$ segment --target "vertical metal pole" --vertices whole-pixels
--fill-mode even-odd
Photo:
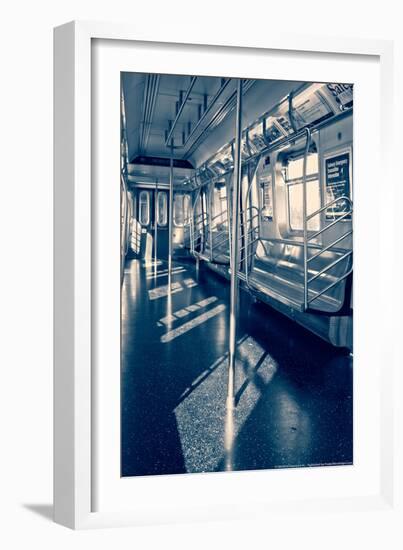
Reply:
[[[154,198],[155,202],[154,215],[154,256],[155,272],[156,268],[158,259],[157,243],[158,237],[158,177],[156,180],[155,196]]]
[[[194,250],[194,246],[193,242],[194,238],[194,205],[192,205],[191,215],[189,219],[189,246],[190,254],[193,255]]]
[[[232,261],[231,259],[232,257],[232,247],[231,230],[232,226],[231,217],[232,217],[231,212],[231,199],[230,195],[231,191],[231,176],[229,173],[226,177],[227,197],[227,211],[228,233],[229,254],[230,258],[230,266]]]
[[[170,151],[170,165],[169,188],[169,238],[168,261],[168,291],[171,292],[172,266],[172,240],[173,218],[173,140],[171,140]]]
[[[228,409],[233,409],[235,405],[235,365],[236,343],[238,288],[238,266],[239,244],[239,213],[241,178],[241,144],[242,122],[242,79],[238,79],[237,89],[236,122],[234,162],[234,175],[233,182],[231,244],[232,249],[231,258],[230,310],[229,358],[227,402],[226,403]]]
[[[304,309],[307,310],[308,308],[308,244],[307,239],[308,235],[307,222],[307,157],[308,157],[311,139],[311,134],[309,129],[307,129],[306,144],[304,155],[303,164],[303,245],[304,277]]]
[[[210,257],[210,261],[213,261],[213,247],[212,226],[213,215],[214,193],[214,184],[213,184],[209,192],[209,203],[210,203],[208,208],[209,216],[209,221],[208,219],[209,225],[209,237]]]

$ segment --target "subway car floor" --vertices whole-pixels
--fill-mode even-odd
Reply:
[[[225,408],[227,382],[229,315],[229,283],[212,272],[201,262],[198,274],[193,261],[173,262],[172,293],[167,292],[167,263],[131,259],[126,262],[122,289],[121,396],[121,476],[170,474],[219,471],[351,464],[353,460],[353,384],[352,359],[348,351],[333,347],[264,304],[255,301],[244,291],[240,289],[235,389],[237,405],[231,414]]]

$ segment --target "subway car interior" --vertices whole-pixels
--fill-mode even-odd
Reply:
[[[184,75],[121,73],[121,475],[135,476],[353,464],[353,207],[352,190],[353,139],[353,85],[345,83],[321,83]]]

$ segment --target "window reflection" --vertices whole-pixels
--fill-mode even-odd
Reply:
[[[177,193],[174,197],[174,210],[173,217],[174,225],[178,227],[182,227],[189,222],[190,204],[190,196],[187,194],[183,194]]]
[[[149,192],[144,190],[140,192],[139,199],[139,216],[141,225],[148,225],[150,222],[150,201]]]
[[[303,230],[303,169],[304,161],[303,157],[293,159],[288,159],[283,170],[283,176],[288,189],[288,199],[289,223],[292,230]],[[320,208],[321,204],[319,178],[318,153],[311,153],[307,158],[306,174],[307,208],[307,216]],[[307,229],[315,231],[320,229],[320,220],[318,215],[308,220]]]
[[[227,208],[227,198],[226,187],[225,183],[221,182],[215,186],[213,193],[213,214],[215,225],[218,225],[226,229],[228,225]]]
[[[166,192],[158,192],[157,199],[157,222],[159,226],[163,226],[167,225],[167,196]]]

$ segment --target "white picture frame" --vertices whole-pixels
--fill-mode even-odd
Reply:
[[[137,506],[119,506],[119,492],[111,491],[110,505],[94,512],[94,487],[105,474],[94,456],[99,449],[96,432],[108,429],[98,421],[105,417],[105,411],[98,415],[103,390],[95,379],[94,312],[98,312],[97,300],[99,296],[93,268],[99,265],[95,256],[94,233],[99,204],[94,199],[92,176],[93,135],[92,130],[94,62],[93,51],[95,41],[108,40],[116,44],[163,45],[176,44],[176,48],[197,51],[202,58],[204,49],[209,54],[227,52],[232,49],[245,58],[272,52],[286,60],[288,55],[295,54],[313,59],[319,52],[331,59],[358,56],[375,61],[379,72],[380,89],[373,92],[378,101],[373,107],[380,129],[380,157],[373,160],[375,167],[390,170],[393,110],[381,111],[381,106],[393,104],[393,43],[386,41],[290,36],[270,32],[269,36],[258,36],[252,41],[239,37],[234,44],[218,39],[207,44],[194,32],[171,36],[168,29],[165,35],[154,36],[145,29],[123,24],[72,22],[55,29],[54,51],[55,119],[54,155],[55,165],[55,322],[54,345],[55,352],[54,389],[54,505],[55,521],[74,529],[207,519],[231,518],[275,514],[280,510],[299,511],[308,507],[314,514],[321,510],[388,510],[393,514],[394,492],[394,468],[393,425],[389,420],[393,415],[393,369],[396,363],[393,344],[394,332],[386,322],[379,330],[379,344],[384,350],[382,369],[375,366],[368,377],[368,385],[379,400],[376,409],[376,420],[380,428],[375,447],[379,455],[360,481],[361,485],[371,478],[375,485],[368,490],[339,491],[338,496],[321,494],[318,481],[308,477],[304,483],[299,473],[275,471],[281,477],[276,492],[290,475],[299,490],[281,500],[257,493],[264,472],[242,473],[237,478],[226,475],[205,477],[201,482],[210,486],[204,499],[182,502],[173,496],[161,505],[150,497],[143,507],[140,495],[145,494],[144,481],[136,492]],[[393,222],[389,215],[393,202],[393,185],[385,189],[379,212],[380,222],[370,233],[377,239],[387,235]],[[394,283],[393,271],[372,274],[371,283],[375,278],[377,311],[388,310],[388,298]],[[164,483],[164,489],[191,497],[194,491],[186,492],[185,476],[160,476],[149,481],[155,496]],[[374,252],[379,258],[393,250],[393,243],[383,239],[382,246]],[[163,62],[167,73],[178,69],[173,51]],[[215,486],[218,494],[228,490],[229,500],[208,503]],[[363,283],[359,305],[372,289]],[[353,170],[366,153],[359,148]],[[235,483],[244,503],[230,491]],[[317,483],[317,490],[310,494],[306,488]],[[362,439],[376,437],[369,430]],[[112,430],[119,430],[114,416]],[[358,215],[357,226],[366,222]],[[365,309],[357,318],[365,320]],[[144,58],[140,70],[148,64]],[[253,486],[246,495],[245,486]],[[347,484],[348,473],[341,483]],[[339,474],[333,470],[336,481]]]

